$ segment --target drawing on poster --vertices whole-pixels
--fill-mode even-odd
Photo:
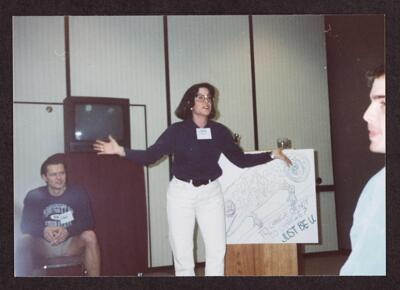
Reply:
[[[285,150],[286,154],[293,163],[292,167],[287,167],[281,160],[275,160],[263,165],[245,169],[233,168],[234,164],[225,165],[230,161],[226,159],[221,162],[224,172],[223,176],[233,172],[234,177],[231,181],[222,180],[224,193],[227,240],[228,244],[259,243],[311,243],[318,242],[314,164],[313,155],[313,150]]]

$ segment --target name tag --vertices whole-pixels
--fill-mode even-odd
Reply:
[[[72,211],[70,211],[60,214],[55,214],[51,216],[52,219],[60,221],[61,224],[63,224],[71,222],[74,220]]]
[[[196,128],[197,139],[200,140],[212,139],[211,130],[210,128]]]

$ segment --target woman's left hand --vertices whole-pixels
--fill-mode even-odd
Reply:
[[[277,148],[272,151],[272,153],[275,159],[279,159],[285,162],[288,167],[293,164],[292,163],[291,160],[283,153],[283,149],[281,148]]]

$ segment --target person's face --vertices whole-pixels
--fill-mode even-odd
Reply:
[[[203,116],[207,117],[210,115],[212,107],[212,99],[211,101],[212,96],[210,96],[208,88],[200,87],[195,98],[194,106],[192,108],[192,112],[193,116]]]
[[[365,112],[363,118],[368,124],[369,138],[371,143],[369,148],[371,152],[380,153],[385,153],[385,75],[375,79],[370,93],[370,98],[371,102],[369,106]]]
[[[43,174],[42,177],[43,179],[47,184],[50,192],[57,192],[61,190],[65,187],[66,181],[66,174],[65,169],[63,164],[53,164],[47,166],[47,170],[46,174]]]

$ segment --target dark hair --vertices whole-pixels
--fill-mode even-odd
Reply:
[[[372,71],[368,71],[366,75],[369,87],[372,87],[372,85],[375,79],[379,78],[385,75],[385,66],[382,64],[377,67]]]
[[[192,118],[192,113],[191,108],[194,106],[195,98],[200,88],[207,88],[212,99],[214,99],[216,90],[214,86],[208,83],[204,82],[205,83],[200,83],[192,85],[189,89],[187,89],[182,98],[176,110],[175,111],[175,115],[179,118],[185,120],[191,118]],[[215,102],[211,100],[212,104],[211,111],[209,117],[209,119],[213,119],[215,117],[216,113],[215,106]]]
[[[54,165],[63,164],[65,172],[67,170],[66,168],[65,159],[63,154],[56,154],[49,157],[43,162],[41,166],[40,173],[42,175],[46,175],[47,173],[47,167],[50,165]]]

